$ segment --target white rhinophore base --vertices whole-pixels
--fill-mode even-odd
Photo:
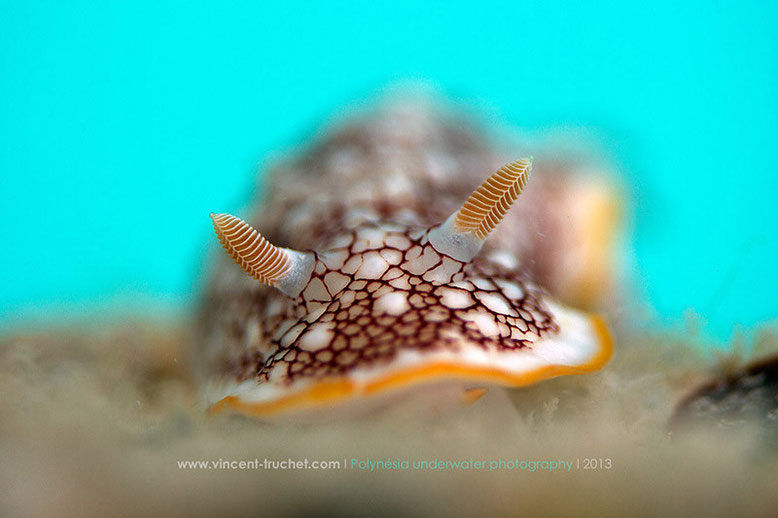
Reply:
[[[451,257],[459,261],[468,262],[479,252],[484,242],[472,233],[468,232],[463,233],[456,230],[455,223],[457,212],[455,212],[440,226],[430,231],[429,238],[430,244],[434,247],[437,252]]]

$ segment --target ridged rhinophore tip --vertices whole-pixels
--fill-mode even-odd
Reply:
[[[533,158],[529,157],[511,162],[501,168],[491,176],[474,192],[457,213],[455,224],[456,229],[461,232],[472,232],[483,241],[503,218],[512,204],[525,187],[530,175]]]
[[[287,249],[278,248],[270,243],[246,222],[232,215],[223,213],[217,214],[210,214],[217,235],[223,246],[238,265],[247,273],[259,281],[277,288],[291,297],[296,297],[308,281],[313,268],[313,259],[310,255]]]
[[[534,157],[526,157],[509,163],[502,167],[479,186],[460,209],[447,219],[445,223],[430,233],[430,242],[440,252],[462,261],[470,261],[479,251],[484,241],[504,217],[511,206],[525,187],[529,178]]]

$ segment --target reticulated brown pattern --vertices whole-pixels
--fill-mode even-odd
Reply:
[[[233,359],[239,378],[289,383],[301,378],[313,379],[345,374],[356,369],[390,362],[402,350],[432,351],[474,346],[487,350],[500,351],[529,347],[542,336],[558,332],[558,325],[541,301],[542,292],[520,272],[483,256],[466,264],[438,253],[428,242],[428,231],[414,231],[389,225],[366,224],[341,236],[327,253],[317,255],[314,272],[308,285],[294,302],[270,301],[264,309],[264,340],[270,345],[264,352],[254,351],[247,356]]]

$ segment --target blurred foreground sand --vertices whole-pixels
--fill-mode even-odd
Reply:
[[[125,323],[83,331],[69,329],[0,338],[0,515],[72,516],[146,514],[202,515],[227,512],[257,515],[326,516],[358,511],[372,515],[436,515],[583,514],[596,516],[673,514],[773,516],[778,506],[778,456],[764,436],[776,432],[746,426],[728,430],[669,433],[666,424],[676,401],[704,378],[712,367],[682,341],[670,342],[665,338],[621,338],[613,362],[598,374],[556,379],[523,390],[494,390],[472,405],[447,411],[434,409],[421,415],[398,408],[357,420],[315,425],[270,425],[234,416],[205,416],[199,407],[188,374],[188,327]],[[611,459],[611,469],[534,472],[517,470],[481,471],[425,470],[179,470],[178,460],[252,460],[256,458],[278,460],[381,459],[428,460],[561,460],[582,462],[587,458]]]

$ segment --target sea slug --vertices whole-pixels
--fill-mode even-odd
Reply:
[[[609,261],[613,237],[614,197],[605,182],[583,180],[554,170],[554,163],[529,176],[541,161],[525,158],[508,162],[466,128],[422,107],[391,106],[366,119],[340,128],[299,158],[282,165],[270,177],[265,200],[247,221],[228,214],[211,214],[217,235],[236,265],[224,255],[206,292],[201,314],[197,356],[210,410],[267,416],[295,411],[328,411],[337,406],[383,401],[416,388],[415,394],[481,394],[480,388],[492,385],[521,386],[559,375],[590,372],[602,368],[611,356],[612,340],[603,318],[571,308],[564,304],[590,306],[607,292]]]

